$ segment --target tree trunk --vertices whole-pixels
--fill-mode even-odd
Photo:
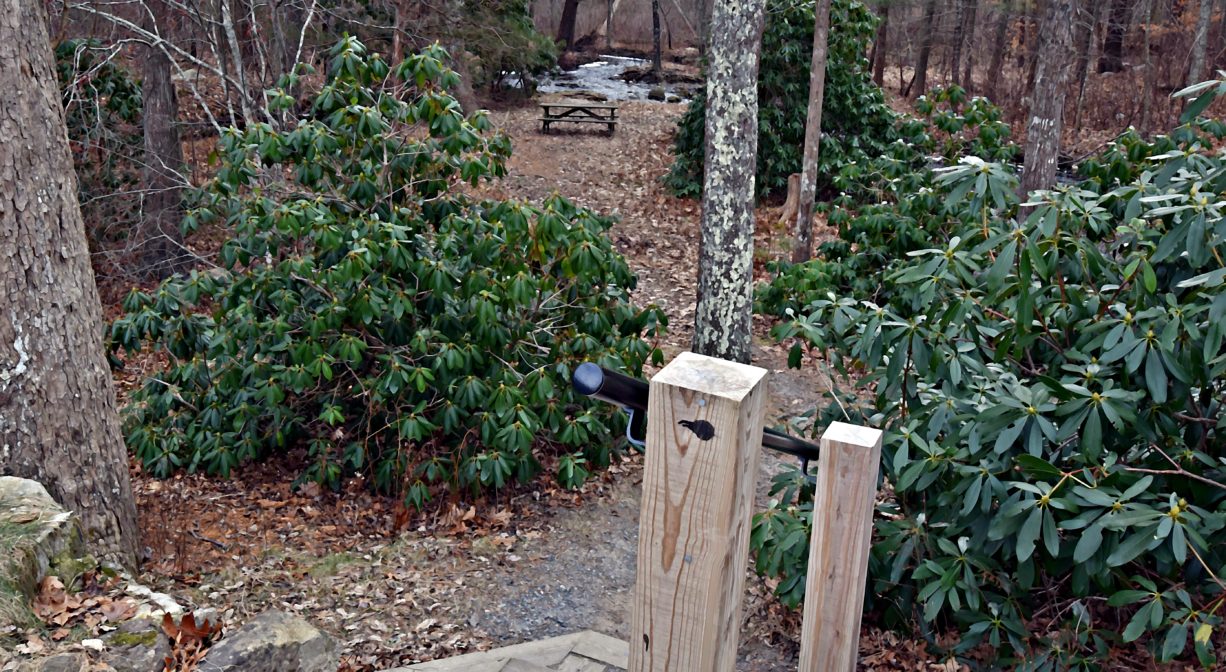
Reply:
[[[1078,92],[1075,107],[1074,128],[1079,131],[1082,126],[1082,116],[1085,91],[1089,73],[1089,66],[1094,57],[1094,50],[1097,43],[1096,37],[1103,5],[1099,3],[1092,3],[1094,8],[1087,14],[1083,11],[1088,23],[1083,33],[1076,74],[1073,80],[1078,85]]]
[[[886,57],[888,50],[888,39],[890,6],[886,4],[881,7],[881,20],[874,43],[873,66],[873,80],[878,86],[882,86],[883,81]]]
[[[606,7],[606,21],[604,25],[605,39],[605,43],[606,49],[612,49],[612,22],[615,5],[615,0],[607,0]]]
[[[707,100],[705,122],[705,171],[701,223],[701,237],[693,350],[698,353],[743,362],[749,361],[751,348],[752,280],[755,181],[758,134],[758,106],[757,89],[760,45],[765,16],[765,0],[716,0],[713,7],[708,54]]]
[[[563,51],[570,51],[573,46],[579,0],[565,0],[564,3],[556,40],[562,45]]]
[[[975,48],[976,29],[978,21],[978,14],[979,0],[967,0],[968,12],[966,20],[965,39],[966,61],[959,83],[969,93],[973,88],[973,71]]]
[[[38,480],[62,505],[77,512],[89,542],[104,556],[134,568],[138,541],[136,515],[110,371],[103,353],[103,319],[89,257],[48,33],[43,3],[32,0],[3,0],[0,26],[0,87],[9,94],[0,110],[0,136],[7,140],[0,148],[0,316],[0,431],[0,472]]]
[[[1151,43],[1153,28],[1155,8],[1155,0],[1146,0],[1146,10],[1145,33],[1143,45],[1143,88],[1141,98],[1141,107],[1139,127],[1143,134],[1150,134],[1152,102],[1156,86],[1156,66],[1152,61],[1152,52]]]
[[[935,26],[937,0],[927,0],[923,22],[923,33],[921,37],[921,46],[913,78],[907,88],[906,95],[913,97],[917,97],[925,94],[927,87],[927,73],[933,41],[933,33]]]
[[[162,279],[187,268],[190,258],[184,245],[181,228],[184,212],[182,204],[183,190],[187,182],[183,172],[185,164],[178,126],[178,107],[171,71],[172,65],[169,58],[161,48],[153,46],[145,49],[140,65],[142,80],[143,167],[142,172],[143,188],[142,217],[136,237],[139,272],[147,277]],[[162,8],[151,4],[152,13]]]
[[[652,25],[653,33],[652,72],[657,83],[661,82],[662,66],[661,33],[659,0],[652,0]]]
[[[967,0],[956,0],[954,23],[954,31],[951,41],[951,51],[949,73],[949,80],[951,84],[957,84],[960,71],[967,16]]]
[[[1071,63],[1068,53],[1072,40],[1072,25],[1076,0],[1050,0],[1040,32],[1048,37],[1039,53],[1035,69],[1034,90],[1031,100],[1020,192],[1023,196],[1037,190],[1050,188],[1054,184],[1059,155],[1066,82]]]
[[[810,74],[810,85],[799,196],[792,261],[796,263],[803,263],[811,259],[813,210],[816,197],[816,187],[820,145],[826,68],[828,57],[828,42],[831,0],[818,0],[815,9],[815,25]]]
[[[1108,26],[1101,57],[1098,66],[1098,73],[1117,72],[1123,68],[1122,56],[1124,39],[1127,31],[1131,6],[1130,0],[1112,0],[1108,17]]]
[[[1200,0],[1199,14],[1196,26],[1187,82],[1189,86],[1200,82],[1203,72],[1207,50],[1209,29],[1213,7],[1213,0]]]
[[[1007,5],[1002,5],[999,9],[999,15],[994,34],[993,52],[988,71],[988,82],[987,97],[999,104],[998,96],[1000,83],[1003,77],[1002,72],[1008,44],[1008,30],[1010,19],[1010,13]]]

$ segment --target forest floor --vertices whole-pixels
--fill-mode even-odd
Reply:
[[[188,609],[211,609],[231,628],[272,607],[297,613],[337,638],[343,649],[342,670],[376,670],[590,628],[626,639],[635,568],[642,459],[632,454],[575,492],[560,490],[547,474],[529,485],[475,501],[457,497],[424,513],[410,513],[398,504],[372,495],[360,480],[350,481],[341,493],[323,491],[311,484],[293,491],[290,484],[298,472],[293,460],[250,466],[228,481],[181,474],[167,480],[153,479],[132,468],[147,556],[139,582],[171,595]],[[622,106],[622,124],[612,137],[586,131],[538,133],[535,106],[492,112],[494,123],[512,137],[514,152],[508,176],[483,188],[484,195],[539,200],[556,191],[582,205],[619,217],[609,234],[639,277],[635,301],[660,305],[670,318],[670,332],[661,344],[667,360],[688,347],[692,330],[698,254],[699,203],[671,196],[660,180],[669,167],[672,136],[682,105],[631,102]],[[800,618],[769,595],[773,585],[749,571],[738,669],[765,672],[796,669]],[[768,322],[756,317],[754,363],[770,370],[770,425],[812,408],[830,382],[813,367],[788,371],[786,350],[767,338]],[[933,660],[922,641],[908,641],[870,627],[862,634],[862,670],[959,669]],[[765,261],[785,253],[783,229],[772,223],[773,209],[759,211],[757,272],[762,274]],[[93,635],[87,626],[56,642],[31,631],[22,651],[49,654]],[[771,476],[781,468],[782,459],[767,452],[758,475],[758,508],[765,505]],[[121,376],[121,391],[137,381]]]

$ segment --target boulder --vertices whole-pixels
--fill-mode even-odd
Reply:
[[[334,640],[299,617],[271,609],[259,615],[211,647],[200,665],[200,672],[224,672],[241,670],[245,672],[334,672],[339,664],[339,649]]]
[[[666,90],[661,86],[655,86],[649,90],[647,97],[649,100],[664,101],[666,97]]]
[[[8,476],[0,477],[0,628],[12,625],[29,625],[33,617],[28,607],[29,600],[34,596],[40,579],[50,573],[56,573],[56,566],[70,564],[81,556],[83,544],[79,524],[76,518],[57,503],[41,484],[31,480]],[[64,576],[66,582],[72,581],[74,577]]]

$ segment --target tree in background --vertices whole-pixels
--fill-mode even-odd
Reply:
[[[1062,130],[1066,83],[1072,61],[1067,53],[1072,43],[1072,26],[1077,4],[1076,0],[1050,0],[1040,33],[1047,37],[1042,47],[1038,49],[1025,148],[1024,164],[1020,190],[1024,194],[1054,186]]]
[[[759,55],[767,0],[715,0],[708,49],[709,64],[706,90],[705,161],[697,303],[693,347],[694,352],[748,363],[751,345],[753,232],[754,224],[755,170],[758,146],[758,77]]]
[[[1124,41],[1128,28],[1129,18],[1134,3],[1130,0],[1111,0],[1106,35],[1098,68],[1098,73],[1117,72],[1123,69],[1123,51]]]
[[[183,243],[181,225],[184,213],[182,199],[184,187],[189,184],[184,172],[185,166],[178,124],[178,104],[172,76],[172,62],[165,52],[155,47],[146,46],[140,64],[142,79],[142,120],[143,130],[142,211],[141,224],[136,228],[137,274],[161,279],[186,268],[190,257]],[[159,14],[165,16],[164,4],[156,0],[150,3],[151,13],[146,21]]]
[[[904,94],[917,97],[924,94],[927,88],[927,79],[930,56],[934,40],[934,31],[936,27],[936,18],[937,0],[927,0],[925,8],[921,38],[921,45],[915,68],[915,73]]]
[[[815,10],[815,21],[809,94],[800,186],[792,261],[796,263],[803,263],[811,258],[812,244],[812,219],[817,187],[817,175],[821,136],[825,80],[828,57],[828,40],[830,24],[830,0],[818,0]]]
[[[31,0],[3,0],[0,35],[0,87],[11,93],[0,117],[0,136],[8,140],[0,154],[0,249],[0,389],[0,471],[40,481],[57,500],[78,514],[89,541],[103,554],[129,566],[135,566],[137,541],[136,512],[127,469],[127,456],[121,436],[112,379],[101,345],[102,310],[95,286],[77,195],[77,187],[66,139],[65,122],[42,4]]]
[[[1191,86],[1200,83],[1204,67],[1208,43],[1209,28],[1214,4],[1214,0],[1199,0],[1199,9],[1193,41],[1193,45],[1187,81],[1187,85]]]

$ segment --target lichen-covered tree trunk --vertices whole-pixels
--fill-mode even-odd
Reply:
[[[1040,29],[1047,38],[1036,56],[1034,81],[1020,190],[1023,195],[1036,190],[1049,188],[1054,184],[1059,153],[1066,83],[1072,61],[1068,53],[1072,40],[1072,26],[1076,0],[1051,0],[1048,4],[1046,14]]]
[[[186,180],[183,173],[185,163],[177,124],[178,108],[171,72],[172,63],[161,47],[146,47],[140,65],[142,81],[144,151],[142,216],[136,239],[140,270],[144,275],[161,279],[186,268],[190,256],[183,244],[181,225],[183,217],[182,196]],[[156,12],[163,4],[154,1],[151,6]],[[146,26],[151,30],[158,30],[157,26]]]
[[[127,456],[121,435],[112,380],[103,351],[103,321],[76,194],[77,190],[42,2],[35,0],[0,0],[0,89],[6,92],[0,115],[0,229],[0,472],[38,480],[66,507],[77,511],[90,541],[98,552],[133,567],[137,544],[136,512],[127,470]]]
[[[1214,0],[1200,0],[1199,7],[1199,13],[1195,33],[1187,83],[1189,86],[1200,82],[1203,73],[1208,43],[1208,37],[1213,8]]]
[[[745,363],[750,357],[752,306],[752,275],[755,175],[758,132],[758,109],[757,88],[760,45],[765,16],[765,0],[715,0],[709,34],[705,129],[705,168],[698,277],[698,290],[693,351]]]
[[[816,193],[817,173],[819,159],[826,69],[828,58],[828,42],[831,0],[818,0],[815,7],[815,25],[810,74],[810,85],[798,205],[792,259],[794,263],[802,263],[811,259],[812,241],[812,220]]]
[[[937,0],[927,0],[925,8],[921,38],[921,44],[914,75],[907,89],[907,95],[917,97],[926,94],[928,69],[936,20]]]

